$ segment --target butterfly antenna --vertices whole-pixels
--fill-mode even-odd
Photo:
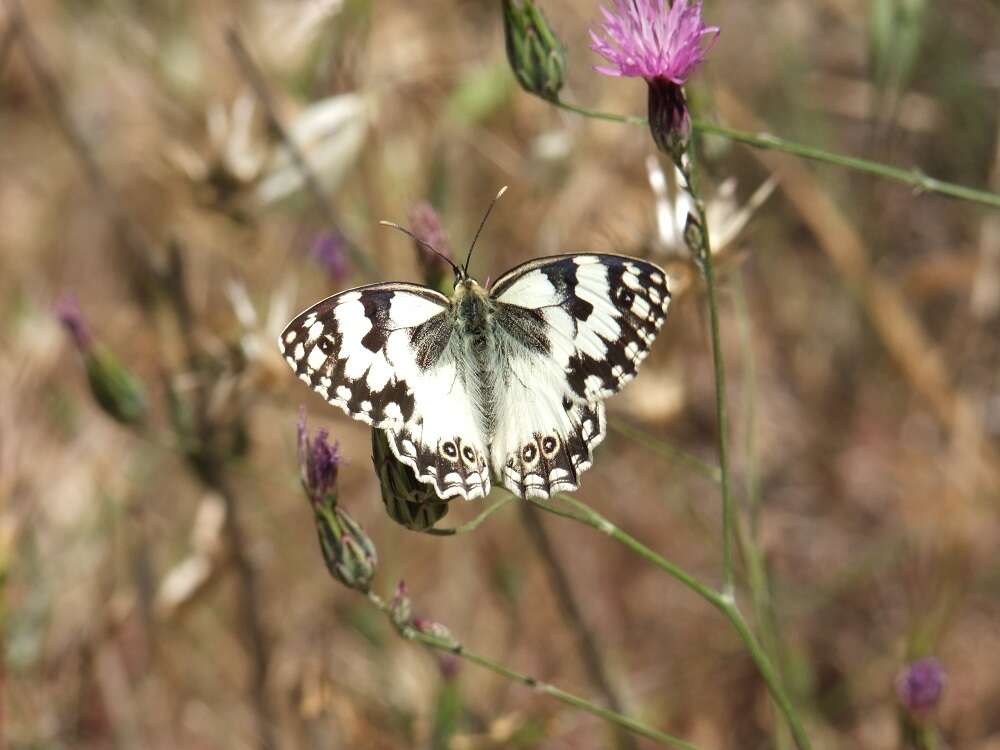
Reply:
[[[465,274],[462,269],[447,256],[439,251],[429,243],[420,238],[411,231],[396,223],[382,220],[379,224],[398,230],[407,235],[420,245],[429,250],[441,258],[451,266],[454,271],[457,278],[464,278]]]
[[[503,186],[498,192],[490,204],[475,235],[470,247],[464,267],[465,274],[468,275],[468,268],[472,253],[479,237],[495,205],[507,190],[507,186]]]

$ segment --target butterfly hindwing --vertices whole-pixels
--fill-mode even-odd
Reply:
[[[527,402],[523,401],[521,409],[513,411],[501,420],[491,446],[491,454],[495,472],[499,480],[512,492],[523,498],[531,497],[545,499],[557,492],[571,492],[579,487],[579,476],[591,466],[594,448],[602,441],[606,433],[605,409],[603,402],[588,402],[576,400],[558,392],[562,384],[556,381],[544,384],[536,382]]]
[[[654,264],[629,257],[601,254],[578,254],[539,259],[519,266],[498,279],[490,292],[497,302],[536,311],[545,319],[551,357],[563,369],[568,386],[576,397],[585,400],[605,398],[617,392],[635,376],[665,318],[670,299],[665,272]]]
[[[298,376],[325,399],[354,418],[385,431],[393,454],[416,473],[419,480],[433,485],[440,498],[485,496],[489,491],[486,450],[475,419],[472,402],[457,372],[453,343],[454,317],[447,298],[431,289],[412,284],[392,283],[369,285],[337,294],[304,311],[288,325],[278,341],[285,359]]]

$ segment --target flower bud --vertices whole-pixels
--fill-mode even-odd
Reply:
[[[432,247],[447,258],[453,257],[450,246],[439,216],[431,204],[421,202],[410,211],[410,224],[413,233],[421,242],[415,242],[418,261],[423,272],[425,284],[446,294],[451,294],[453,285],[453,270],[445,259],[431,251],[422,242]]]
[[[313,438],[309,438],[306,427],[304,408],[300,413],[298,425],[298,452],[301,482],[304,490],[314,505],[326,504],[332,507],[336,502],[336,483],[339,465],[341,461],[337,444],[330,445],[328,441],[328,432],[324,429],[319,429]]]
[[[910,663],[896,678],[896,692],[901,705],[913,718],[922,718],[932,711],[938,703],[946,683],[946,675],[939,661],[931,656]]]
[[[397,585],[394,597],[390,604],[389,613],[393,623],[398,630],[404,634],[412,625],[412,605],[408,595],[407,589],[404,581],[400,580]]]
[[[448,503],[441,500],[431,486],[418,481],[413,470],[399,461],[392,452],[383,431],[378,429],[372,429],[372,455],[374,468],[379,479],[382,497],[387,513],[394,521],[411,530],[424,531],[432,527],[448,513]]]
[[[566,63],[564,47],[533,0],[503,0],[504,28],[508,60],[517,80],[525,90],[549,101],[557,101],[559,92],[563,86]]]
[[[136,424],[142,421],[146,414],[146,402],[144,384],[122,364],[112,351],[94,340],[74,298],[66,298],[56,305],[56,316],[66,329],[84,359],[88,383],[92,394],[100,407],[111,417],[124,424]]]
[[[689,212],[686,219],[683,235],[685,243],[694,258],[701,259],[704,249],[704,231],[700,222],[694,213]]]
[[[358,523],[341,507],[328,502],[313,504],[319,540],[324,560],[329,571],[336,579],[348,587],[367,593],[370,589],[377,565],[377,553],[374,545]]]

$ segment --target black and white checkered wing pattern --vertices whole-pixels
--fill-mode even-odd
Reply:
[[[384,430],[395,457],[415,470],[419,480],[433,485],[440,497],[481,497],[489,493],[486,452],[471,399],[458,375],[453,350],[454,316],[446,297],[428,288],[404,283],[385,283],[356,288],[327,298],[294,318],[278,339],[282,354],[301,380],[332,404],[358,420]]]
[[[665,272],[654,264],[627,257],[597,254],[579,254],[539,259],[515,268],[497,280],[490,293],[497,305],[497,337],[503,342],[510,374],[499,406],[491,449],[491,463],[504,485],[523,497],[549,497],[553,492],[575,490],[579,484],[579,474],[591,466],[593,449],[605,438],[606,425],[603,399],[613,395],[635,376],[664,320],[670,299]]]

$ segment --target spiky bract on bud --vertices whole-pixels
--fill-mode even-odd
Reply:
[[[389,516],[399,524],[411,530],[424,531],[432,527],[448,513],[448,503],[439,499],[431,486],[418,481],[412,469],[402,463],[393,455],[383,432],[377,429],[372,430],[372,456],[374,468],[379,479],[383,503]]]
[[[566,63],[564,46],[552,30],[544,16],[533,0],[503,0],[504,29],[508,59],[517,80],[525,90],[549,101],[556,101],[563,85]]]

